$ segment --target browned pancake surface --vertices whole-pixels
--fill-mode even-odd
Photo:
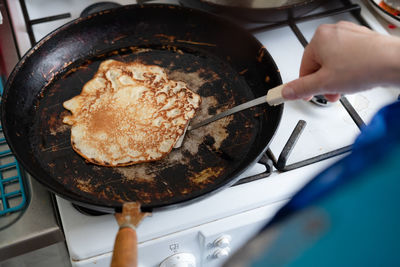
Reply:
[[[113,60],[107,60],[101,64],[98,71],[91,80],[84,85],[81,94],[63,103],[64,107],[70,111],[72,115],[64,117],[63,122],[72,126],[71,131],[71,143],[75,151],[92,163],[108,166],[124,166],[144,162],[159,160],[169,153],[178,139],[183,133],[186,124],[195,114],[195,110],[199,107],[201,100],[200,96],[189,90],[185,82],[169,80],[165,72],[161,67],[145,65],[137,62],[125,63]]]

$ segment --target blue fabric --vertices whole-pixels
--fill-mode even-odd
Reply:
[[[351,179],[357,177],[360,172],[366,171],[372,166],[385,159],[385,155],[395,148],[400,143],[400,103],[399,101],[382,109],[375,115],[370,124],[363,128],[361,133],[354,143],[352,153],[342,160],[330,167],[314,179],[296,195],[293,198],[280,212],[281,214],[286,213],[290,213],[307,205],[337,187]]]
[[[294,267],[317,266],[400,266],[400,259],[398,253],[400,234],[400,102],[396,102],[380,110],[374,117],[370,124],[364,128],[354,144],[352,153],[321,173],[291,199],[291,201],[280,210],[271,223],[266,226],[260,236],[267,235],[273,230],[274,241],[269,243],[262,253],[252,260],[251,266],[289,266]]]

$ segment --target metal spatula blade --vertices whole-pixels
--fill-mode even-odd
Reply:
[[[262,104],[267,103],[272,106],[280,104],[284,102],[284,98],[282,96],[282,90],[285,84],[281,85],[269,90],[267,95],[260,97],[239,105],[220,113],[213,116],[207,119],[193,125],[188,125],[191,123],[189,122],[184,131],[184,132],[175,144],[174,148],[179,148],[182,144],[187,131],[190,131],[206,125],[210,123],[225,117],[241,111]]]

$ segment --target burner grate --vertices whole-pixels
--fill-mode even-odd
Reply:
[[[286,163],[289,157],[290,153],[293,149],[296,142],[300,136],[306,125],[305,121],[300,120],[291,135],[288,141],[284,147],[277,161],[271,150],[266,151],[272,161],[275,168],[279,171],[288,171],[315,163],[349,152],[352,146],[348,146],[337,149],[330,152],[295,163],[288,165]],[[347,0],[342,0],[343,7],[324,12],[305,16],[301,18],[293,18],[285,22],[291,29],[298,39],[301,44],[305,47],[309,44],[296,23],[314,19],[318,19],[324,17],[331,16],[347,12],[350,12],[358,21],[362,25],[371,28],[361,15],[361,6],[354,4]],[[360,130],[365,124],[357,112],[345,96],[341,96],[340,102],[353,120]],[[277,23],[281,26],[285,25],[282,23]],[[259,28],[255,30],[259,31]]]
[[[47,22],[63,19],[71,17],[71,13],[64,13],[57,15],[31,20],[29,17],[28,11],[26,5],[25,0],[20,0],[19,3],[20,1],[21,8],[25,22],[28,35],[30,40],[31,46],[35,45],[37,41],[34,35],[33,30],[33,25],[42,23]]]
[[[264,164],[268,170],[264,173],[243,179],[239,181],[235,185],[249,182],[260,179],[267,178],[271,173],[270,162],[278,171],[283,172],[293,170],[299,168],[347,153],[351,151],[352,146],[347,146],[301,161],[288,165],[286,164],[293,149],[306,126],[306,122],[303,120],[299,120],[299,121],[281,152],[279,156],[278,161],[270,149],[267,150],[266,155],[262,156],[268,158],[268,164],[265,164],[266,160],[262,160],[258,163]],[[358,4],[354,4],[347,0],[341,0],[342,7],[336,8],[326,11],[317,13],[294,18],[288,20],[276,22],[250,28],[247,29],[254,34],[282,27],[289,26],[303,47],[307,47],[308,43],[302,32],[297,25],[297,23],[323,18],[349,12],[354,16],[361,25],[371,28],[369,25],[361,15],[361,8]],[[345,96],[341,96],[340,102],[360,130],[365,124],[360,116]]]

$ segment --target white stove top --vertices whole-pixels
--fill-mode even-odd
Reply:
[[[231,253],[262,226],[292,195],[315,175],[327,166],[340,158],[334,158],[283,173],[275,171],[267,178],[228,188],[203,200],[177,209],[154,212],[152,216],[144,219],[138,229],[139,249],[139,266],[158,266],[162,260],[173,254],[186,252],[195,255],[197,266],[219,266],[224,260],[218,257],[225,252]],[[359,133],[359,129],[339,102],[326,107],[319,107],[313,104],[301,101],[286,103],[282,120],[270,147],[275,156],[278,157],[298,121],[305,120],[308,124],[299,139],[289,159],[288,164],[307,159],[352,144]],[[58,206],[72,263],[75,266],[108,266],[115,236],[118,228],[113,215],[89,216],[81,214],[67,201],[57,197]],[[298,77],[303,47],[288,26],[255,34],[268,50],[279,67],[283,82],[288,82]],[[397,99],[399,90],[378,88],[369,91],[346,96],[364,121],[368,122],[372,116],[380,107]],[[77,18],[84,8],[95,1],[89,0],[50,1],[43,9],[44,0],[25,1],[31,18],[35,19],[70,12],[73,18]],[[20,16],[20,9],[18,1],[8,0],[12,15],[14,27],[21,54],[30,48],[29,39]],[[335,16],[297,24],[309,41],[318,25],[324,23],[334,23],[342,20],[357,21],[351,14],[346,13]],[[72,19],[67,19],[34,25],[33,29],[37,41],[50,31]],[[387,34],[385,29],[368,10],[362,1],[352,1],[362,5],[362,15],[376,31]],[[230,252],[224,247],[218,247],[213,241],[224,235],[230,235]],[[244,173],[242,177],[264,172],[265,166],[257,164]],[[129,4],[134,1],[117,0],[122,4]],[[318,11],[324,10],[323,6]]]

